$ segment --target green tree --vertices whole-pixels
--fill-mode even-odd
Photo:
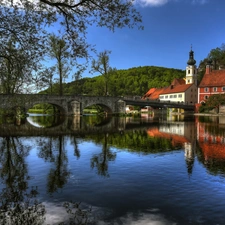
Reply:
[[[0,58],[0,80],[2,92],[7,94],[11,94],[24,92],[24,90],[28,90],[28,84],[32,81],[30,73],[31,72],[30,67],[31,66],[32,68],[31,62],[27,60],[27,54],[26,50],[20,49],[18,46],[16,41],[12,40],[10,40],[5,46],[4,51],[5,51]]]
[[[110,77],[116,70],[116,69],[109,66],[109,53],[110,55],[111,51],[104,50],[106,51],[101,52],[97,55],[98,57],[98,59],[96,61],[95,58],[92,62],[92,69],[94,72],[98,72],[104,77],[105,89],[105,94],[103,95],[109,95],[108,91],[108,87],[110,79]]]
[[[49,55],[51,59],[56,59],[56,63],[55,67],[59,76],[58,81],[59,79],[59,95],[62,96],[63,94],[63,80],[67,78],[70,70],[71,70],[71,67],[72,63],[70,55],[69,46],[64,39],[58,37],[54,35],[51,35],[49,39]]]
[[[210,109],[214,109],[213,108],[217,110],[217,113],[219,113],[219,110],[220,106],[225,104],[225,94],[215,94],[213,95],[212,95],[207,99],[206,104],[205,106]]]
[[[2,86],[2,92],[7,93],[18,93],[22,92],[29,91],[28,86],[32,81],[32,71],[38,70],[40,61],[44,52],[45,39],[45,35],[43,30],[40,24],[43,19],[33,13],[29,12],[24,13],[22,9],[16,7],[14,8],[3,6],[8,2],[0,0],[0,39],[1,43],[0,48],[0,82]],[[8,1],[11,2],[13,5],[13,1]]]
[[[214,67],[214,69],[218,69],[220,67],[218,66],[225,65],[225,44],[222,44],[222,46],[220,48],[218,47],[214,49],[211,50],[208,56],[208,58],[212,59]]]

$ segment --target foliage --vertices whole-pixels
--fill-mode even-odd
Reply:
[[[214,108],[218,110],[216,111],[219,112],[219,108],[220,106],[225,104],[225,94],[214,94],[216,95],[212,95],[207,99],[206,106],[210,108]]]
[[[213,94],[215,95],[211,95],[207,100],[206,103],[201,105],[199,109],[199,112],[207,112],[213,109],[215,109],[218,114],[219,112],[219,110],[220,106],[225,104],[225,94]]]
[[[207,63],[209,59],[212,60],[213,64],[213,69],[219,69],[220,66],[225,66],[225,44],[222,44],[221,47],[218,47],[214,49],[211,49],[211,50],[207,57],[200,61],[198,71],[199,80],[200,82],[202,78],[205,73],[205,68]]]
[[[96,0],[88,1],[84,0],[58,1],[43,0],[35,1],[19,0],[21,1],[1,0],[0,1],[1,10],[5,8],[6,9],[13,10],[18,12],[21,11],[27,18],[30,23],[36,24],[47,27],[57,24],[59,30],[66,34],[65,37],[69,43],[73,50],[73,54],[81,58],[87,55],[87,47],[89,46],[86,42],[86,35],[88,26],[95,26],[106,27],[113,31],[117,28],[129,27],[131,28],[140,24],[142,20],[140,15],[135,8],[132,0],[118,0],[114,1]]]
[[[222,44],[222,46],[220,48],[218,47],[214,49],[211,50],[208,56],[208,58],[212,60],[214,65],[214,69],[219,69],[219,66],[224,66],[225,64],[225,44]]]
[[[0,38],[1,42],[0,49],[0,72],[1,92],[6,93],[20,93],[25,91],[29,92],[28,86],[32,81],[32,77],[31,75],[33,71],[38,69],[40,59],[44,53],[45,37],[45,33],[40,25],[43,20],[36,12],[27,11],[25,12],[19,8],[4,7],[4,2],[0,0]]]
[[[111,51],[104,50],[106,51],[101,52],[97,55],[98,57],[98,59],[96,61],[95,58],[92,62],[92,69],[94,72],[98,72],[103,76],[105,85],[104,84],[105,88],[104,95],[109,95],[108,88],[108,86],[110,82],[110,78],[112,75],[112,74],[116,72],[116,69],[109,66],[109,53],[110,55]]]

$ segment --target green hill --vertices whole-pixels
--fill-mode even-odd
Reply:
[[[185,71],[183,70],[169,68],[150,66],[146,66],[142,67],[136,67],[125,70],[118,70],[114,73],[109,76],[108,83],[108,92],[110,96],[119,96],[136,95],[141,96],[145,94],[150,88],[155,87],[161,87],[168,86],[174,78],[181,78],[185,77]],[[63,93],[65,94],[96,95],[104,95],[105,91],[105,80],[103,76],[98,76],[91,78],[83,78],[79,80],[64,84],[64,88]],[[55,85],[53,89],[53,93],[57,93],[57,85]],[[47,90],[41,93],[49,93],[49,90]]]

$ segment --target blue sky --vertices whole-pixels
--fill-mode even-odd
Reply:
[[[225,41],[225,0],[136,0],[135,6],[141,14],[143,19],[144,30],[138,30],[138,28],[128,29],[116,29],[114,33],[104,28],[91,27],[88,31],[88,43],[95,44],[98,52],[106,50],[111,50],[110,59],[110,66],[119,69],[125,69],[142,66],[156,66],[180,69],[185,69],[191,47],[192,46],[198,66],[200,60],[206,58],[211,49],[221,46]],[[85,71],[82,77],[94,76]]]

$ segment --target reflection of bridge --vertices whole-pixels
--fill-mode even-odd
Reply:
[[[0,108],[5,108],[3,109],[20,107],[22,109],[26,112],[36,104],[44,103],[48,103],[53,105],[57,107],[61,114],[73,114],[78,115],[83,113],[84,108],[93,105],[99,105],[104,108],[105,111],[109,113],[126,113],[126,105],[143,106],[151,106],[154,108],[181,108],[185,110],[189,110],[194,111],[194,105],[188,105],[169,102],[164,102],[143,100],[139,99],[119,97],[101,96],[81,96],[67,95],[63,96],[51,95],[29,94],[7,95],[0,94]]]
[[[148,127],[155,126],[155,121],[152,120],[145,123],[139,121],[139,123],[134,123],[131,121],[127,121],[127,117],[107,117],[100,121],[100,123],[90,123],[86,120],[86,116],[60,116],[54,120],[52,126],[47,127],[43,127],[39,125],[34,123],[30,123],[29,117],[24,121],[17,121],[17,125],[11,124],[0,124],[0,137],[13,136],[38,136],[42,135],[47,136],[70,135],[76,135],[81,136],[89,134],[107,133],[111,133],[124,132],[125,130],[145,128]]]

